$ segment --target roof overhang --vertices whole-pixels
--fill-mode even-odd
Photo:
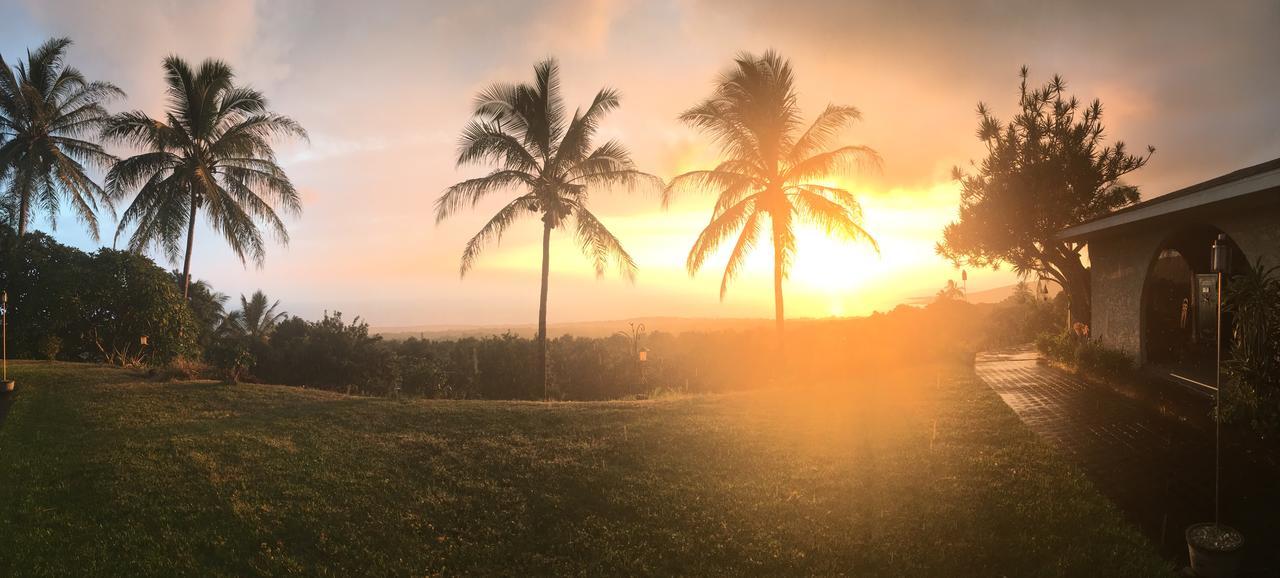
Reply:
[[[1212,205],[1217,205],[1239,200],[1258,194],[1270,194],[1280,200],[1280,158],[1272,161],[1244,169],[1127,207],[1103,217],[1065,229],[1056,235],[1058,239],[1066,241],[1084,240],[1101,233],[1110,233],[1117,229],[1140,222],[1166,217]]]

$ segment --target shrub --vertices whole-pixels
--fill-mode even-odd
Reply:
[[[382,341],[381,337],[369,335],[368,325],[357,318],[349,324],[343,321],[341,313],[335,313],[312,323],[294,316],[278,324],[266,342],[252,344],[250,351],[254,359],[253,373],[267,382],[311,386],[331,390],[373,395],[388,395],[396,391],[400,382],[399,364],[395,352]]]
[[[1060,363],[1069,364],[1074,364],[1077,345],[1077,340],[1073,334],[1067,333],[1043,333],[1036,338],[1036,345],[1039,352],[1047,358]]]
[[[1102,378],[1124,378],[1130,375],[1134,367],[1134,359],[1125,352],[1107,347],[1097,340],[1088,337],[1088,327],[1077,323],[1071,332],[1041,334],[1036,340],[1037,349],[1048,359],[1073,367],[1077,371]]]
[[[226,337],[212,342],[208,352],[208,359],[215,371],[218,378],[229,384],[237,384],[247,377],[256,360],[250,350],[250,342],[242,337]]]
[[[985,335],[982,345],[986,348],[1000,348],[1036,341],[1041,334],[1053,332],[1060,328],[1067,312],[1065,293],[1060,293],[1051,301],[1044,301],[1037,299],[1024,282],[1020,282],[1012,295],[996,305],[988,317],[984,330]]]
[[[198,359],[187,357],[177,357],[151,369],[150,375],[154,378],[161,381],[183,381],[195,379],[203,376],[208,370],[207,366]]]
[[[58,356],[62,348],[62,339],[55,335],[48,335],[41,337],[38,343],[38,352],[41,357],[49,361],[54,361]]]
[[[92,255],[58,243],[38,231],[25,236],[20,248],[12,229],[0,225],[0,284],[8,293],[9,350],[13,356],[43,358],[60,357],[78,360],[96,360],[122,365],[162,365],[179,357],[197,358],[200,350],[194,341],[199,331],[187,306],[169,275],[146,256],[103,248]],[[145,347],[141,337],[149,337]]]
[[[1265,268],[1259,259],[1248,273],[1233,277],[1227,287],[1228,293],[1224,311],[1231,313],[1234,323],[1230,356],[1225,365],[1229,380],[1223,385],[1221,410],[1224,421],[1246,422],[1262,436],[1273,436],[1280,432],[1280,279],[1275,268]]]
[[[1129,355],[1121,351],[1104,346],[1095,340],[1085,338],[1080,340],[1075,352],[1075,364],[1078,370],[1088,374],[1104,378],[1121,378],[1128,377],[1134,366],[1134,361]]]

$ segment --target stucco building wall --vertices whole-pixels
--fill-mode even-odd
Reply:
[[[1092,305],[1091,334],[1110,346],[1126,351],[1141,363],[1146,362],[1146,354],[1142,340],[1144,321],[1143,299],[1146,282],[1154,261],[1166,240],[1181,230],[1195,225],[1210,225],[1226,233],[1243,253],[1251,266],[1260,257],[1265,267],[1280,266],[1280,203],[1250,206],[1246,211],[1240,207],[1200,210],[1173,220],[1137,223],[1107,235],[1102,235],[1089,240],[1089,254],[1091,263]]]

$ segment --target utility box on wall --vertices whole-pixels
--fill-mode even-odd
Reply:
[[[1196,274],[1196,342],[1204,344],[1216,344],[1217,330],[1218,274]]]

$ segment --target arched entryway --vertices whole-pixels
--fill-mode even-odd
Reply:
[[[1144,285],[1142,303],[1142,347],[1144,362],[1173,374],[1206,384],[1213,383],[1216,353],[1216,277],[1211,270],[1211,254],[1214,241],[1222,231],[1214,226],[1202,224],[1185,227],[1168,236],[1153,255]],[[1231,242],[1234,254],[1232,261],[1237,273],[1248,266],[1248,261],[1235,243]],[[1223,327],[1230,327],[1230,319],[1224,316]]]

